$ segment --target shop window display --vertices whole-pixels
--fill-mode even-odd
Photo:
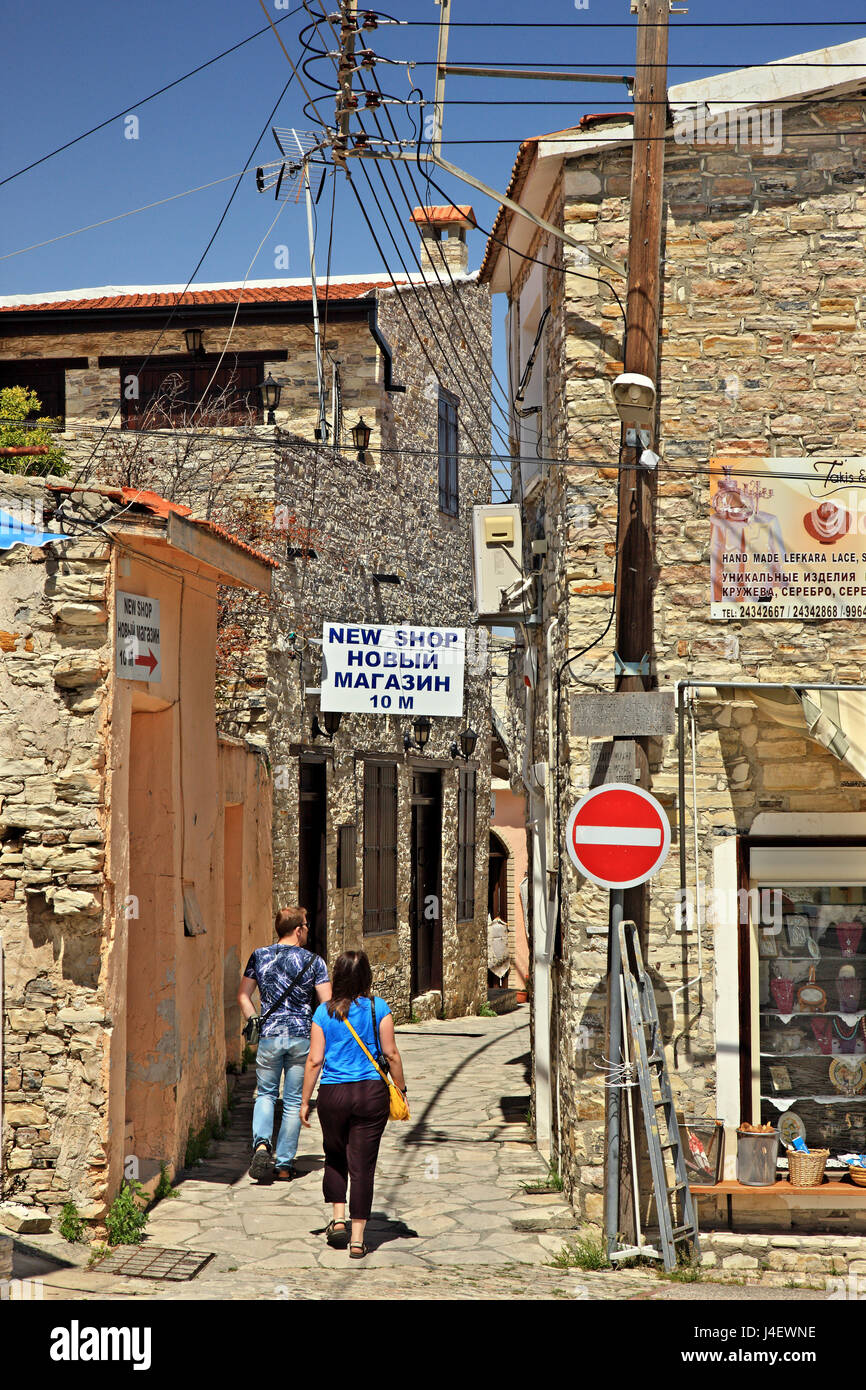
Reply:
[[[798,886],[769,888],[781,906],[780,921],[758,927],[758,1042],[760,1065],[760,1121],[777,1125],[783,1146],[800,1136],[813,1148],[823,1146],[830,1151],[829,1167],[838,1166],[838,1155],[866,1149],[866,887]]]

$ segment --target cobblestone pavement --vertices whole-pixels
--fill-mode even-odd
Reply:
[[[160,1246],[215,1254],[193,1281],[175,1284],[108,1274],[86,1266],[87,1248],[67,1245],[59,1236],[21,1238],[15,1274],[42,1277],[45,1298],[76,1299],[495,1299],[771,1298],[777,1291],[715,1285],[681,1285],[659,1280],[654,1269],[590,1272],[550,1265],[575,1225],[570,1209],[557,1193],[529,1196],[521,1185],[545,1178],[547,1166],[532,1146],[526,1122],[529,1099],[529,1016],[525,1005],[516,1012],[498,1017],[429,1022],[397,1029],[413,1110],[409,1124],[389,1123],[382,1141],[372,1217],[367,1229],[368,1257],[358,1263],[325,1245],[326,1210],[321,1195],[321,1143],[317,1120],[303,1133],[297,1161],[302,1175],[290,1184],[259,1185],[247,1177],[254,1076],[240,1078],[228,1136],[212,1147],[210,1156],[178,1183],[177,1197],[161,1201],[151,1213],[144,1249]],[[68,1263],[47,1273],[40,1252]],[[822,1297],[787,1289],[785,1297]]]

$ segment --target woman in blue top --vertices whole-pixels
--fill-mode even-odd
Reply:
[[[309,1051],[304,1076],[300,1116],[302,1125],[309,1127],[309,1106],[314,1087],[321,1071],[317,1108],[322,1128],[325,1159],[323,1190],[325,1201],[333,1204],[333,1218],[326,1231],[329,1245],[344,1250],[349,1243],[350,1258],[361,1258],[368,1253],[363,1234],[371,1211],[376,1160],[390,1108],[389,1089],[350,1031],[346,1020],[385,1070],[385,1061],[396,1086],[406,1095],[402,1062],[395,1040],[393,1020],[388,1004],[378,996],[371,997],[372,973],[367,955],[362,951],[341,954],[334,967],[331,1000],[317,1009],[313,1017]],[[351,1178],[350,1194],[351,1244],[348,1239],[346,1216],[347,1179]]]

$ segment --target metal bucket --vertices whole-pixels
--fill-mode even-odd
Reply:
[[[771,1186],[777,1181],[776,1163],[778,1155],[779,1141],[777,1132],[737,1132],[737,1178],[741,1184],[751,1186]]]

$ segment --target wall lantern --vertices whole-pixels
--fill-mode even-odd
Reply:
[[[189,354],[195,357],[199,357],[203,355],[203,331],[199,328],[189,328],[184,330],[184,334],[187,350]]]
[[[364,463],[364,455],[369,445],[371,434],[371,427],[367,425],[362,416],[354,427],[352,427],[351,432],[353,443],[358,452],[358,460]]]
[[[274,412],[279,405],[282,387],[273,378],[269,371],[267,378],[258,386],[264,408],[267,412],[267,424],[272,425],[276,424]]]
[[[464,761],[468,761],[473,755],[479,735],[470,726],[462,731],[459,737],[459,747],[456,741],[452,742],[450,750],[452,759],[456,759],[459,755]]]
[[[331,741],[339,728],[341,720],[341,711],[326,711],[324,715],[324,728],[319,724],[318,716],[314,716],[312,724],[312,738],[324,737]]]
[[[411,748],[416,747],[421,751],[423,751],[429,739],[432,726],[432,722],[427,716],[420,716],[413,721],[413,731],[411,735],[408,730],[404,731],[404,750],[408,753]]]

